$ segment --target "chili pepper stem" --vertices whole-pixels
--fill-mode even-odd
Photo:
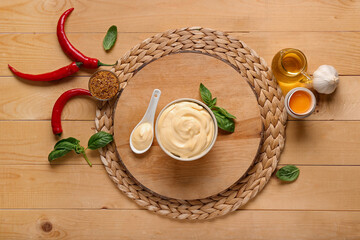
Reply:
[[[81,62],[76,62],[75,64],[79,67],[84,64]]]
[[[98,66],[113,66],[117,63],[113,64],[105,64],[99,61],[98,62]]]
[[[82,154],[85,159],[89,165],[91,168],[92,166],[92,164],[89,160],[85,152],[86,151],[82,152]]]

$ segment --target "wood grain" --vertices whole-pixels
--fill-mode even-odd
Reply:
[[[289,121],[287,128],[287,140],[284,151],[281,156],[280,164],[319,165],[360,165],[357,155],[360,155],[360,148],[358,148],[360,141],[360,121]],[[0,124],[0,143],[0,165],[8,165],[34,164],[48,165],[47,156],[50,151],[57,140],[52,134],[49,121],[1,121]],[[92,134],[94,129],[94,122],[90,120],[88,121],[63,121],[63,127],[64,131],[63,138],[72,136],[80,139],[82,144],[86,145],[87,141]],[[68,165],[73,164],[88,165],[81,157],[71,154],[58,161],[54,161],[53,164],[61,164]],[[98,155],[97,151],[88,151],[90,161],[94,164],[102,164]]]
[[[50,121],[2,121],[0,124],[0,132],[2,133],[0,136],[0,164],[23,165],[32,165],[34,164],[49,165],[47,158],[54,145],[60,138],[54,136],[51,129],[51,125]],[[86,146],[91,135],[95,133],[95,126],[94,121],[62,121],[63,133],[61,138],[74,137],[80,140],[81,145]],[[87,165],[86,161],[79,155],[71,153],[58,160],[52,162],[52,165],[62,164],[73,165]],[[98,151],[87,150],[87,154],[90,161],[94,164],[101,164],[101,162]]]
[[[91,168],[86,165],[23,165],[19,166],[9,165],[0,165],[0,209],[41,208],[78,208],[87,209],[91,208],[126,209],[139,209],[138,205],[129,199],[113,184],[101,165],[96,165]],[[283,183],[274,176],[269,182],[260,195],[245,205],[245,209],[272,210],[360,210],[360,193],[358,184],[348,184],[360,182],[359,166],[299,166],[300,176],[296,181],[290,184]]]
[[[231,35],[243,41],[254,50],[270,64],[273,57],[278,51],[286,47],[291,47],[300,49],[304,52],[308,59],[309,67],[309,72],[313,73],[320,65],[325,64],[334,65],[341,75],[360,75],[360,70],[357,65],[352,63],[360,62],[360,47],[358,43],[359,36],[359,32],[341,32],[335,34],[331,32],[304,32],[298,33],[289,31],[287,32],[252,32],[238,33],[230,32]],[[40,34],[0,34],[0,44],[2,50],[0,64],[5,68],[0,68],[0,76],[12,76],[11,72],[5,66],[9,64],[22,71],[32,73],[41,73],[56,69],[70,63],[70,59],[68,59],[62,51],[57,41],[56,33]],[[97,57],[103,62],[108,63],[113,63],[132,47],[149,37],[154,36],[156,32],[151,33],[119,33],[117,41],[113,49],[108,53],[103,50],[102,44],[104,33],[76,33],[68,34],[70,41],[88,56]],[[76,75],[89,75],[92,71],[86,71],[83,69]]]
[[[0,76],[13,76],[9,69],[5,67],[8,63],[20,71],[31,73],[42,73],[57,69],[70,63],[72,61],[63,52],[59,44],[55,33],[50,33],[46,34],[0,34],[0,46],[2,46],[2,56],[0,63],[4,67],[0,69]],[[155,34],[153,33],[119,34],[113,50],[106,52],[103,49],[102,42],[104,37],[104,33],[96,33],[78,34],[68,34],[69,41],[81,51],[88,56],[99,58],[103,63],[113,64],[127,51],[133,46]],[[75,75],[77,76],[82,75],[88,76],[96,70],[87,70],[83,68]]]
[[[287,209],[310,210],[359,210],[360,204],[354,202],[360,202],[360,194],[359,187],[353,184],[349,184],[350,181],[360,181],[360,177],[355,176],[359,170],[357,166],[298,166],[300,170],[300,176],[295,182],[287,183],[278,180],[274,174],[268,184],[258,197],[255,198],[245,206],[245,209],[252,209],[256,207],[258,209]],[[255,206],[262,206],[258,208]]]
[[[83,88],[87,88],[88,81],[88,77],[75,77],[64,79],[60,81],[51,83],[37,83],[35,84],[17,80],[11,77],[0,78],[0,88],[8,90],[0,93],[0,120],[39,120],[50,119],[53,105],[58,97],[65,91],[69,89],[78,87]],[[360,88],[360,76],[341,76],[340,85],[334,94],[330,95],[317,95],[318,102],[315,113],[304,121],[311,120],[360,120],[360,95],[357,93]],[[93,101],[86,97],[79,97],[70,101],[65,107],[62,114],[62,118],[68,120],[93,120],[95,116],[95,110],[96,106]]]
[[[23,80],[16,79],[12,77],[7,77],[3,78],[0,78],[0,88],[7,89],[0,94],[0,120],[6,120],[13,119],[40,120],[51,119],[51,115],[54,103],[62,93],[70,89],[77,88],[83,88],[88,89],[88,77],[71,77],[53,82],[30,82]],[[79,96],[72,99],[71,98],[65,106],[62,113],[62,119],[67,120],[71,119],[84,120],[92,120],[95,118],[96,102],[93,98],[89,97]]]
[[[348,77],[342,76],[344,77],[340,77],[340,83],[338,87],[334,93],[330,95],[316,94],[317,101],[317,105],[314,113],[307,119],[310,120],[360,120],[360,113],[359,109],[360,103],[360,98],[358,98],[359,94],[356,93],[360,88],[360,76],[354,76]]]
[[[332,121],[289,121],[287,128],[287,137],[284,151],[281,156],[280,164],[325,165],[360,165],[359,161],[356,156],[360,153],[359,145],[360,145],[360,121],[340,121],[336,122]]]
[[[359,13],[360,5],[359,1],[323,1],[279,0],[271,2],[266,1],[236,0],[226,1],[210,0],[193,1],[189,0],[163,1],[158,0],[154,1],[138,0],[131,1],[131,4],[125,1],[98,0],[69,2],[65,1],[35,1],[17,0],[13,1],[2,1],[0,8],[1,12],[0,32],[54,32],[57,21],[62,12],[71,7],[76,8],[68,20],[67,31],[78,32],[105,32],[110,25],[116,24],[121,32],[147,32],[151,31],[160,32],[165,30],[187,26],[200,26],[229,31],[359,31],[360,14]]]
[[[142,185],[163,196],[180,199],[193,199],[204,198],[218,193],[234,184],[247,170],[255,159],[258,153],[261,136],[263,129],[260,112],[255,94],[245,79],[229,65],[216,58],[202,54],[192,53],[181,53],[163,57],[149,64],[143,68],[134,76],[121,94],[115,109],[114,124],[114,137],[121,160],[129,171]],[[181,98],[190,98],[201,100],[199,92],[200,83],[203,83],[212,93],[212,98],[217,97],[217,105],[223,107],[232,114],[237,117],[235,125],[235,133],[229,134],[219,131],[215,145],[208,154],[198,160],[190,162],[185,162],[174,160],[163,152],[155,137],[153,145],[148,152],[142,155],[136,155],[130,150],[129,140],[131,132],[142,118],[146,111],[148,103],[154,89],[161,89],[161,94],[156,111],[155,118],[159,117],[159,113],[168,103]]]
[[[208,221],[195,222],[170,220],[143,210],[38,210],[0,210],[0,219],[6,220],[0,222],[0,229],[8,240],[16,240],[37,238],[46,239],[142,239],[166,240],[170,238],[174,240],[181,239],[202,239],[215,240],[222,239],[226,240],[245,239],[270,240],[291,239],[313,240],[315,236],[319,240],[356,239],[360,238],[359,212],[317,211],[244,211],[233,213],[221,218]]]
[[[357,147],[360,143],[360,133],[359,129],[360,125],[358,121],[351,122],[303,121],[292,121],[288,123],[287,132],[287,140],[285,149],[281,157],[280,164],[321,165],[359,165],[358,159],[354,156],[360,154],[360,149]],[[41,164],[48,165],[47,156],[50,151],[57,140],[52,134],[49,121],[2,121],[0,124],[0,130],[3,134],[0,137],[0,145],[4,147],[0,151],[0,165]],[[73,136],[81,140],[82,144],[86,145],[88,139],[93,132],[94,125],[93,121],[63,121],[64,138]],[[84,165],[88,164],[78,156],[74,155],[69,155],[61,160],[53,162],[53,164],[78,164]],[[89,158],[93,164],[101,164],[97,151],[89,151]],[[43,142],[49,143],[44,146]]]
[[[33,85],[14,79],[6,66],[8,62],[20,70],[33,73],[45,72],[68,64],[70,60],[63,54],[57,42],[55,28],[58,17],[66,9],[74,6],[75,10],[69,18],[66,27],[70,40],[87,55],[99,57],[103,62],[113,62],[134,45],[155,33],[179,27],[199,25],[224,31],[239,32],[231,34],[244,41],[269,63],[276,52],[285,47],[295,47],[304,51],[308,58],[310,74],[321,64],[333,64],[342,75],[359,75],[360,51],[358,42],[360,27],[360,2],[348,0],[338,1],[311,1],[291,0],[257,1],[245,0],[155,1],[135,0],[130,2],[108,0],[78,1],[42,0],[0,1],[0,79],[0,224],[0,239],[216,239],[359,239],[359,166],[335,166],[340,165],[358,165],[359,143],[360,98],[358,93],[360,81],[360,76],[341,77],[339,89],[332,96],[318,96],[320,100],[315,114],[305,121],[291,121],[288,126],[286,147],[281,158],[280,164],[318,165],[322,166],[300,166],[301,171],[299,179],[291,184],[281,184],[274,177],[260,195],[243,210],[212,221],[190,223],[169,220],[140,209],[112,184],[102,166],[96,152],[91,152],[91,160],[98,165],[91,168],[74,154],[58,163],[63,165],[49,166],[46,157],[55,140],[51,134],[49,121],[6,121],[49,119],[53,103],[61,92],[74,87],[86,87],[87,79],[76,76],[90,76],[91,72],[82,70],[72,79],[66,79],[58,83]],[[76,136],[84,143],[91,134],[95,107],[88,99],[76,99],[64,108],[63,117],[69,120],[87,120],[63,122],[65,136]],[[111,24],[116,24],[120,33],[114,49],[106,54],[102,49],[101,43],[107,29]],[[95,210],[104,207],[113,210]],[[319,120],[341,120],[328,122]],[[315,208],[322,211],[308,211]]]
[[[32,165],[10,166],[2,165],[0,169],[0,177],[1,181],[0,190],[0,208],[99,208],[118,208],[125,209],[130,208],[135,209],[139,209],[137,205],[130,200],[117,189],[100,164],[92,167],[84,165],[48,165]]]

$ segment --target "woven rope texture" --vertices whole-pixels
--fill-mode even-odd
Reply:
[[[265,61],[257,55],[258,54],[241,41],[232,37],[225,33],[214,30],[197,27],[172,30],[158,34],[145,40],[134,47],[121,58],[112,70],[118,75],[121,82],[121,88],[124,89],[138,69],[149,62],[170,54],[185,51],[193,51],[208,54],[221,59],[232,65],[251,86],[256,93],[264,129],[263,144],[258,158],[253,165],[247,172],[245,176],[232,186],[217,195],[202,199],[188,201],[175,199],[166,199],[150,192],[138,185],[121,164],[117,156],[114,142],[100,150],[100,156],[107,172],[120,190],[139,205],[153,212],[173,218],[182,219],[208,219],[224,215],[238,209],[259,193],[269,180],[277,165],[285,142],[286,112],[284,108],[284,99],[276,81],[272,79],[272,74]],[[113,134],[113,113],[115,100],[106,102],[98,102],[95,121],[97,131],[105,131]]]

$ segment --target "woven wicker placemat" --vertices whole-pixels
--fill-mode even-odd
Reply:
[[[158,34],[141,42],[119,59],[116,66],[112,70],[119,76],[122,90],[126,87],[127,83],[143,65],[166,55],[183,51],[192,51],[204,53],[217,57],[232,65],[251,86],[256,93],[264,129],[263,144],[258,158],[253,165],[247,172],[245,176],[232,186],[217,195],[202,199],[188,201],[183,200],[163,198],[141,187],[134,180],[121,164],[116,153],[115,142],[100,150],[100,157],[110,178],[114,181],[119,189],[131,199],[141,206],[153,212],[173,218],[182,219],[208,219],[223,215],[236,210],[245,204],[262,190],[270,178],[276,167],[285,142],[285,129],[287,116],[284,107],[284,98],[275,80],[272,79],[272,74],[265,61],[261,58],[243,42],[224,33],[215,30],[197,27],[172,30]],[[115,100],[106,102],[98,102],[95,121],[97,131],[105,131],[113,134],[114,129],[113,122],[113,113]]]

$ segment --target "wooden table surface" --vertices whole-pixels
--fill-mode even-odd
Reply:
[[[121,1],[111,0],[74,1],[50,0],[1,0],[0,5],[0,216],[0,239],[242,239],[360,239],[360,86],[360,1],[340,0],[305,1],[301,0],[252,1],[232,0],[225,1],[201,0],[148,1],[144,0]],[[50,166],[46,157],[56,141],[51,131],[50,122],[52,107],[57,97],[66,90],[77,87],[87,88],[88,78],[92,71],[82,70],[73,77],[50,83],[32,83],[14,78],[7,67],[9,63],[23,72],[40,73],[55,69],[70,62],[59,46],[55,32],[57,20],[61,13],[71,7],[76,7],[65,27],[71,42],[89,56],[96,56],[104,62],[112,63],[134,45],[156,33],[171,29],[189,26],[202,26],[228,32],[244,41],[269,63],[276,52],[285,47],[301,48],[308,58],[310,74],[321,64],[335,65],[341,76],[341,83],[334,95],[320,96],[316,112],[305,121],[288,121],[286,146],[279,165],[294,164],[301,168],[300,176],[296,182],[289,184],[282,183],[273,177],[263,191],[241,210],[213,220],[197,222],[171,220],[142,209],[120,192],[107,175],[96,151],[88,154],[94,165],[91,169],[82,158],[72,154]],[[85,144],[94,131],[95,102],[87,98],[80,98],[69,101],[63,112],[64,137],[75,136]],[[107,53],[102,49],[102,40],[109,26],[114,24],[118,27],[118,39],[114,49]]]

